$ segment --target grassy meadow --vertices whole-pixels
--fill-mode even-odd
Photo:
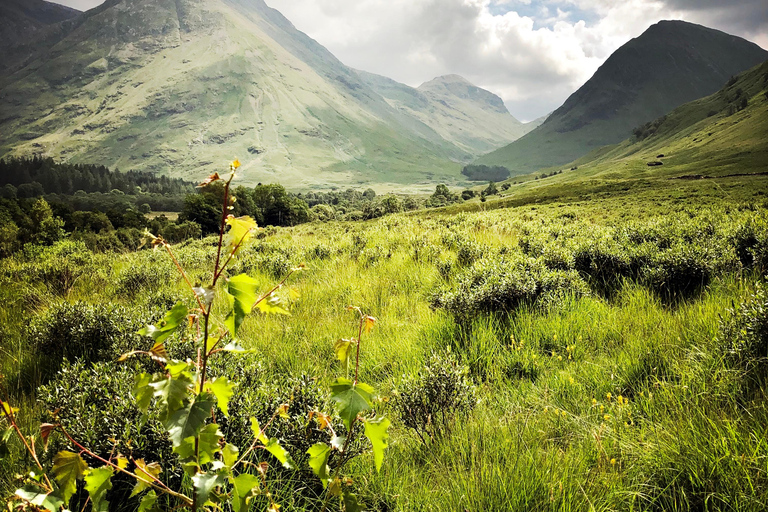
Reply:
[[[755,203],[751,186],[737,187],[724,199],[711,197],[707,182],[698,181],[649,199],[642,192],[581,189],[581,198],[552,199],[540,204],[507,198],[442,210],[393,215],[369,222],[317,222],[292,228],[264,228],[231,266],[230,275],[246,271],[268,290],[296,265],[307,264],[279,293],[292,314],[247,317],[237,337],[253,354],[224,356],[212,365],[211,374],[228,376],[239,384],[222,428],[227,438],[243,439],[249,415],[267,421],[278,403],[290,402],[289,418],[278,418],[272,428],[301,467],[270,473],[272,491],[284,510],[320,510],[322,489],[307,470],[305,451],[319,433],[306,416],[312,410],[332,411],[327,385],[345,369],[334,358],[334,341],[356,334],[356,316],[345,309],[350,304],[377,318],[376,328],[362,339],[360,379],[375,386],[381,399],[375,407],[393,421],[382,470],[376,473],[369,449],[352,463],[352,485],[366,510],[569,510],[762,511],[768,501],[768,413],[764,388],[768,342],[762,276],[768,264],[768,216],[765,203]],[[145,250],[129,254],[92,254],[71,241],[46,248],[29,248],[2,263],[0,312],[1,370],[11,403],[20,408],[19,423],[31,434],[55,412],[72,434],[96,453],[123,452],[171,467],[173,458],[166,435],[152,420],[142,425],[131,394],[134,376],[147,362],[116,363],[119,354],[152,345],[134,331],[157,320],[178,300],[192,306],[191,294],[165,252]],[[206,281],[215,253],[215,238],[180,243],[172,249],[192,280]],[[10,497],[18,486],[20,469],[32,463],[12,438],[9,455],[0,462],[0,492]],[[195,359],[194,350],[175,335],[166,343],[172,357]],[[169,471],[160,477],[174,487],[190,488],[182,473]],[[110,510],[136,510],[139,499],[125,496]],[[44,461],[67,441],[53,436]],[[251,509],[265,510],[269,502],[256,496]]]

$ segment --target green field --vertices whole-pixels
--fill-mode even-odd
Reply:
[[[504,198],[353,223],[311,223],[292,228],[268,228],[260,232],[229,268],[230,275],[247,272],[266,292],[295,266],[307,264],[279,293],[292,315],[252,315],[244,321],[237,337],[253,354],[225,356],[210,367],[211,376],[227,376],[239,384],[229,405],[230,419],[218,419],[226,438],[244,445],[249,435],[247,417],[256,416],[264,426],[280,403],[289,402],[288,418],[278,417],[269,427],[298,464],[295,471],[286,470],[266,451],[253,455],[251,460],[269,462],[268,485],[281,510],[321,510],[325,491],[308,467],[306,450],[324,434],[308,416],[309,411],[334,412],[328,385],[345,370],[334,356],[334,342],[357,334],[351,304],[377,319],[374,330],[362,338],[360,378],[380,392],[374,409],[391,420],[389,444],[380,473],[365,439],[346,471],[364,510],[739,510],[760,510],[768,500],[768,412],[764,391],[768,342],[762,276],[768,265],[768,220],[765,177],[733,177],[720,180],[600,180],[570,180],[567,174],[511,186]],[[134,333],[145,324],[157,322],[178,300],[193,308],[192,295],[165,252],[146,250],[130,254],[92,254],[67,241],[49,248],[30,248],[2,262],[0,317],[4,385],[27,433],[36,434],[38,423],[58,419],[81,443],[105,457],[116,452],[161,463],[166,484],[190,493],[191,481],[177,468],[163,427],[154,419],[141,428],[131,391],[135,374],[157,366],[146,362],[117,363],[117,356],[132,349],[148,350],[153,342]],[[192,281],[208,282],[218,239],[208,238],[172,247]],[[20,484],[19,473],[34,464],[13,436],[0,468],[3,495],[10,497]],[[111,490],[112,510],[135,510],[140,502],[124,481]],[[196,359],[193,346],[177,333],[166,342],[170,357]],[[69,443],[54,433],[42,464]],[[249,502],[253,510],[266,510],[271,501],[261,494]],[[70,510],[89,508],[82,491],[71,500]],[[213,315],[223,321],[228,309],[218,302]]]

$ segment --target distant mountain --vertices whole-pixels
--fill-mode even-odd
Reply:
[[[532,129],[514,118],[509,112],[500,97],[474,85],[458,75],[442,76],[423,84],[416,89],[384,77],[358,70],[360,77],[392,106],[407,115],[417,119],[437,132],[441,137],[469,153],[479,155],[506,145],[510,141],[516,140]]]
[[[43,28],[77,16],[80,11],[42,0],[3,0],[0,4],[0,47],[6,48],[17,45],[25,41]]]
[[[0,156],[39,154],[80,162],[94,162],[122,169],[149,170],[195,180],[221,168],[236,155],[243,163],[243,182],[278,181],[293,189],[369,183],[416,183],[457,179],[462,163],[518,137],[517,123],[494,95],[464,82],[457,92],[417,92],[437,111],[437,122],[416,109],[401,108],[372,77],[350,69],[261,0],[108,0],[105,4],[61,25],[27,48],[25,60],[0,76]],[[409,87],[389,81],[387,87],[406,91]]]
[[[768,60],[732,79],[717,93],[685,104],[667,114],[644,125],[636,134],[618,144],[604,147],[592,152],[575,162],[581,172],[592,173],[586,169],[603,169],[612,173],[624,168],[629,172],[628,178],[642,179],[652,174],[693,178],[755,173],[765,173],[768,160]],[[647,166],[649,162],[661,162],[661,166]]]
[[[729,78],[768,59],[768,52],[748,41],[722,32],[682,21],[662,21],[620,48],[603,64],[589,81],[577,91],[539,127],[516,142],[478,159],[478,163],[507,166],[514,174],[530,173],[539,169],[567,163],[598,147],[619,142],[631,135],[633,129],[670,111],[679,105],[713,93],[723,86]]]

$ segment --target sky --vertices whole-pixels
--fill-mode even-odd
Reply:
[[[561,105],[567,97],[587,81],[597,69],[616,49],[661,19],[679,19],[700,24],[746,38],[768,49],[768,2],[764,0],[265,0],[267,4],[281,12],[298,28],[322,44],[346,65],[385,76],[415,87],[438,76],[455,73],[501,96],[511,113],[522,121],[529,121],[549,113]],[[83,10],[99,5],[101,0],[56,0],[63,4]]]

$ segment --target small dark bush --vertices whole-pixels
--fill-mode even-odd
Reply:
[[[616,292],[620,286],[623,279],[631,275],[630,257],[624,249],[617,244],[612,244],[605,242],[593,242],[582,246],[574,252],[574,267],[599,294],[610,295]]]
[[[460,364],[450,353],[432,355],[423,369],[414,377],[404,377],[392,401],[393,406],[405,426],[415,431],[422,442],[428,444],[449,434],[457,418],[470,412],[477,403],[476,390],[468,376],[470,369]]]
[[[25,273],[34,281],[42,282],[52,293],[65,296],[71,291],[77,281],[91,269],[93,262],[93,255],[82,242],[64,241],[43,250],[25,269]]]
[[[746,368],[764,366],[768,363],[768,297],[763,287],[759,287],[751,297],[742,303],[732,311],[730,319],[724,322],[721,328],[720,339],[729,355],[731,362],[740,367]]]

